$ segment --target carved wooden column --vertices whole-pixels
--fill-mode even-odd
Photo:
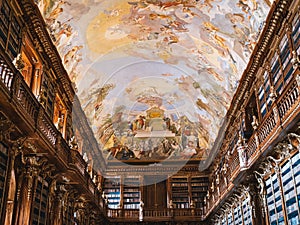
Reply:
[[[266,195],[266,191],[265,184],[263,178],[264,174],[260,174],[259,172],[255,171],[255,176],[257,180],[258,184],[258,188],[259,192],[257,194],[259,198],[258,198],[260,202],[260,207],[256,207],[261,209],[261,210],[259,214],[257,210],[258,215],[260,214],[262,219],[263,224],[269,225],[268,213],[267,202]]]
[[[20,153],[23,143],[26,138],[20,138],[15,141],[11,140],[11,133],[17,130],[16,129],[15,125],[6,117],[2,111],[0,111],[0,142],[4,143],[11,146],[11,148],[8,148],[7,154],[8,154],[7,166],[7,170],[6,175],[7,179],[5,181],[6,183],[4,191],[2,194],[4,198],[3,199],[3,208],[6,212],[0,211],[0,224],[10,225],[12,221],[13,213],[13,209],[15,201],[16,187],[15,172],[14,168],[15,160],[16,155]]]
[[[76,223],[79,225],[86,225],[85,222],[86,218],[85,211],[86,204],[84,199],[80,198],[76,203],[75,205],[76,211]]]
[[[23,165],[21,173],[19,176],[18,192],[17,196],[19,197],[18,202],[17,213],[17,217],[15,223],[15,225],[25,225],[29,224],[30,214],[31,213],[32,197],[34,182],[38,175],[40,170],[39,166],[40,167],[44,161],[38,157],[34,155],[30,155],[28,156],[22,157],[22,163]]]
[[[64,185],[60,184],[58,185],[56,185],[55,196],[53,206],[52,212],[53,210],[53,225],[62,225],[63,223],[63,213],[64,197],[65,193],[66,195],[67,190],[66,190]]]
[[[239,159],[240,165],[241,170],[243,170],[247,169],[247,155],[246,151],[245,142],[244,138],[243,138],[240,133],[239,137],[237,150],[239,155]]]
[[[7,181],[8,191],[7,195],[6,204],[5,216],[4,225],[9,225],[12,223],[13,213],[13,208],[16,201],[15,200],[16,189],[16,185],[15,168],[14,170],[15,162],[15,158],[19,153],[21,149],[21,142],[23,141],[19,141],[23,138],[21,138],[14,142],[14,143],[12,147],[9,152],[9,158],[8,177]]]
[[[253,177],[249,182],[249,186],[248,193],[250,197],[251,210],[252,214],[252,224],[257,224],[264,225],[266,224],[266,220],[265,222],[264,217],[262,214],[263,211],[261,202],[260,201],[261,199],[259,187],[256,180],[254,180],[255,178]],[[254,182],[251,182],[252,181]]]

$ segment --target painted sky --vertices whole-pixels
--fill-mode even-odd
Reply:
[[[257,40],[272,2],[259,0],[129,0],[62,0],[58,1],[50,0],[39,0],[38,5],[48,25],[49,30],[61,55],[64,65],[72,80],[77,86],[77,92],[83,107],[97,138],[102,146],[106,145],[100,141],[104,133],[102,129],[109,118],[111,123],[129,122],[136,117],[155,105],[165,110],[165,115],[176,118],[185,117],[196,127],[198,137],[208,141],[203,147],[210,149],[213,145],[235,90]],[[113,120],[116,116],[121,111],[120,120]]]

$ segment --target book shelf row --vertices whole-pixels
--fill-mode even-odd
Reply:
[[[139,177],[131,177],[129,178],[127,177],[123,179],[124,186],[121,186],[121,181],[120,177],[116,178],[109,178],[105,179],[104,184],[104,191],[108,200],[108,207],[114,209],[119,208],[121,204],[121,192],[123,192],[123,200],[124,208],[127,209],[136,209],[139,207],[140,199],[140,192],[139,187],[140,185],[140,181]]]
[[[170,195],[175,207],[178,208],[189,208],[192,201],[196,208],[202,208],[204,204],[204,197],[206,193],[208,186],[208,178],[204,177],[195,177],[188,179],[188,177],[172,177],[169,179],[170,185]],[[119,176],[114,178],[108,178],[104,180],[104,191],[108,200],[108,206],[111,208],[121,207],[119,206],[122,205],[127,208],[134,209],[139,205],[141,198],[140,182],[141,182],[139,177],[132,177],[130,178],[126,177],[122,180]],[[123,183],[125,185],[120,185]],[[131,185],[127,185],[130,183]]]
[[[172,200],[175,205],[176,208],[187,208],[191,207],[191,199],[193,202],[195,207],[198,208],[202,208],[204,205],[204,197],[208,188],[208,178],[206,177],[193,177],[189,180],[188,177],[173,177],[170,179],[171,185],[171,196]]]

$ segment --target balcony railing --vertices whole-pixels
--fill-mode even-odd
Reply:
[[[142,215],[143,221],[147,221],[158,220],[160,221],[163,220],[167,221],[176,218],[189,218],[189,220],[201,220],[203,215],[203,210],[201,209],[195,209],[191,208],[183,209],[175,209],[166,208],[162,209],[144,209]],[[123,219],[138,220],[140,219],[140,213],[139,209],[107,209],[107,214],[108,218],[116,219],[121,220]]]
[[[51,145],[50,151],[54,151],[53,154],[64,163],[69,163],[69,166],[76,165],[72,168],[77,170],[77,174],[80,174],[86,182],[84,184],[87,190],[89,190],[91,194],[101,200],[96,200],[103,209],[104,205],[100,197],[100,194],[90,176],[86,171],[86,163],[79,152],[75,150],[71,150],[66,140],[64,139],[51,120],[28,86],[25,82],[21,74],[9,60],[7,61],[0,55],[0,89],[4,95],[6,95],[13,106],[20,115],[24,115],[24,121],[35,130],[50,147]]]
[[[246,169],[250,167],[256,160],[268,147],[270,142],[274,141],[279,135],[282,129],[286,127],[293,118],[299,116],[300,110],[300,87],[295,77],[300,75],[295,72],[294,76],[283,92],[273,103],[269,111],[269,112],[261,123],[258,128],[246,142],[245,149],[246,153],[247,161]],[[236,178],[241,171],[240,160],[239,155],[236,148],[231,156],[229,164],[229,175],[226,179],[231,182]],[[206,215],[208,215],[220,202],[223,197],[227,193],[231,190],[230,185],[232,184],[228,183],[228,186],[220,185],[220,194],[215,191],[208,201],[209,201]]]

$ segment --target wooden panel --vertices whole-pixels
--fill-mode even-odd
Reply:
[[[153,184],[145,186],[144,191],[144,202],[145,208],[155,208],[156,205],[159,208],[166,208],[167,206],[167,190],[166,181],[165,177],[157,176],[145,176],[144,180],[145,184],[151,183]]]

